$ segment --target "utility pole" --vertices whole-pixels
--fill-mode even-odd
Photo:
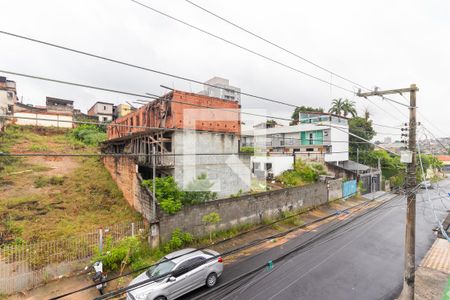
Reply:
[[[409,88],[380,91],[376,89],[372,92],[364,93],[358,92],[358,96],[366,98],[370,96],[380,96],[392,94],[397,94],[410,93],[410,105],[403,105],[409,107],[409,150],[411,153],[411,160],[407,165],[406,188],[407,201],[406,210],[405,250],[405,258],[404,273],[403,288],[401,296],[401,299],[406,300],[414,300],[415,276],[415,238],[416,216],[416,196],[413,190],[417,186],[416,177],[416,128],[417,124],[416,119],[416,93],[418,89],[415,84],[411,84]]]

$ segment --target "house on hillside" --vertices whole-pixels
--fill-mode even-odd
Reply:
[[[101,102],[97,101],[88,111],[88,115],[91,116],[97,117],[98,121],[103,122],[109,122],[113,120],[114,112],[114,105],[113,103],[105,102]]]
[[[206,174],[207,178],[213,183],[212,191],[216,191],[219,197],[226,197],[232,194],[249,190],[250,178],[249,161],[243,161],[239,155],[240,115],[240,106],[238,101],[218,98],[182,91],[174,90],[160,98],[141,107],[135,111],[110,123],[107,129],[108,140],[103,144],[103,153],[126,154],[136,155],[118,159],[104,158],[105,165],[119,184],[125,195],[132,205],[135,197],[132,188],[139,178],[148,179],[152,178],[153,166],[157,177],[172,176],[179,185],[184,188],[201,174]],[[156,154],[154,160],[151,154]]]
[[[70,100],[66,100],[58,98],[50,97],[46,97],[46,108],[48,112],[68,112],[73,113],[74,107],[74,101]]]
[[[136,109],[128,104],[126,104],[123,103],[113,107],[113,117],[114,121],[115,119],[123,117],[129,114],[134,111]]]
[[[73,112],[68,110],[63,109],[59,110],[53,106],[50,110],[45,106],[35,106],[28,104],[24,104],[17,102],[14,107],[14,116],[13,123],[17,125],[29,125],[49,127],[69,128],[73,128]]]

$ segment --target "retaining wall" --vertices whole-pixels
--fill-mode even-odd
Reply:
[[[170,239],[171,234],[177,227],[196,236],[203,236],[208,234],[209,230],[224,230],[229,229],[240,224],[255,224],[260,223],[265,218],[275,218],[280,216],[283,211],[294,211],[303,208],[309,208],[327,203],[330,199],[334,200],[341,197],[342,193],[342,180],[335,180],[329,181],[329,192],[327,187],[327,183],[318,183],[300,187],[289,188],[233,198],[220,199],[196,205],[186,206],[179,212],[173,215],[163,214],[159,216],[160,237],[161,241],[165,242]],[[216,212],[221,216],[221,221],[216,225],[205,226],[201,217],[212,212]]]

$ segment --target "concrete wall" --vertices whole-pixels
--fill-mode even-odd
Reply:
[[[251,159],[251,163],[260,163],[259,168],[260,169],[255,169],[255,171],[259,170],[260,171],[267,171],[265,168],[265,164],[268,163],[272,163],[272,171],[274,176],[277,176],[284,172],[284,171],[293,169],[294,158],[295,157],[286,155],[284,156],[252,156]],[[252,169],[252,164],[251,167]]]
[[[242,160],[238,154],[238,139],[235,134],[184,130],[183,132],[174,132],[172,138],[172,151],[177,154],[212,154],[210,155],[183,155],[175,156],[175,161],[173,175],[176,182],[184,189],[191,182],[203,173],[207,175],[207,177],[214,185],[211,189],[211,191],[217,192],[219,198],[227,197],[240,191],[245,192],[249,191],[251,182],[251,171],[249,167],[248,160]]]
[[[338,199],[342,198],[342,186],[343,182],[342,179],[337,179],[335,180],[330,180],[326,183],[329,185],[329,196],[328,194],[329,201],[337,200]]]
[[[171,233],[177,228],[191,233],[196,236],[203,236],[208,234],[208,229],[219,230],[224,230],[240,224],[259,223],[265,218],[274,218],[279,217],[282,211],[293,211],[303,208],[308,208],[324,204],[329,201],[327,187],[327,183],[318,183],[310,185],[273,191],[239,197],[216,200],[197,205],[188,206],[184,207],[181,211],[173,215],[164,214],[160,216],[160,236],[162,243],[170,239]],[[212,212],[217,212],[221,218],[221,222],[214,226],[208,228],[202,221],[202,217]],[[330,182],[330,195],[334,195],[341,194],[341,180],[335,182]]]
[[[343,125],[338,128],[332,127],[330,129],[330,135],[332,150],[331,148],[332,154],[325,154],[325,162],[336,161],[345,161],[349,160],[349,155],[348,150],[349,152],[349,135],[348,133],[349,129],[347,125]]]
[[[32,125],[48,127],[73,128],[73,123],[70,123],[74,120],[72,115],[53,113],[45,113],[23,112],[15,112],[13,116],[18,117],[14,119],[14,124],[21,125]],[[21,117],[30,118],[45,119],[49,120],[43,120],[23,119]]]

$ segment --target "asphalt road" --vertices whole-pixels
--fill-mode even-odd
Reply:
[[[192,292],[181,299],[243,299],[248,300],[269,299],[331,299],[335,300],[362,299],[392,299],[399,295],[402,289],[406,199],[397,197],[381,207],[368,213],[351,214],[350,219],[356,218],[342,228],[335,228],[346,221],[336,220],[320,227],[318,231],[300,236],[279,247],[273,248],[227,266],[219,283],[220,288],[213,293],[205,288]],[[425,202],[426,194],[422,189],[417,196],[416,262],[420,262],[435,239],[432,229],[437,226],[429,202]],[[313,236],[322,232],[326,234],[306,248],[302,249],[274,265],[272,270],[265,269],[234,284],[229,284],[234,278],[274,259],[303,243]],[[434,199],[438,197],[438,191],[434,188],[430,193],[437,215],[441,220],[446,214],[446,209],[450,207],[450,197]],[[450,190],[450,179],[438,183],[445,194]],[[334,232],[328,233],[333,228]]]

